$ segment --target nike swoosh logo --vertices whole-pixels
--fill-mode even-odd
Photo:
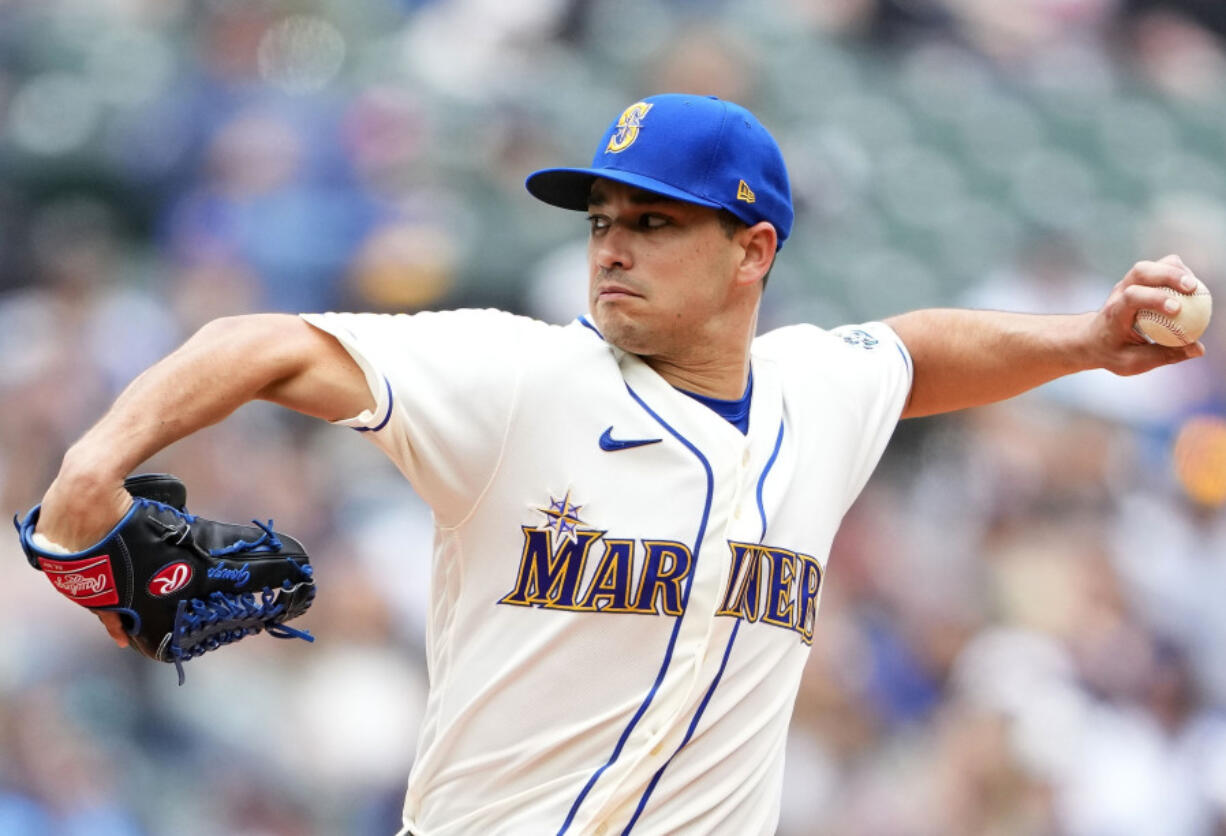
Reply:
[[[599,440],[599,445],[602,450],[609,452],[623,450],[662,442],[662,438],[646,439],[621,440],[612,438],[612,426],[609,426],[602,434]]]

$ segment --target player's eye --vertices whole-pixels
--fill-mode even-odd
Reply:
[[[603,230],[608,228],[610,222],[607,217],[599,215],[588,215],[587,219],[592,233]]]
[[[639,227],[646,229],[658,229],[668,225],[670,221],[666,216],[649,213],[644,213],[639,219]]]

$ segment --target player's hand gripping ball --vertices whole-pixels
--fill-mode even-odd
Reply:
[[[1138,312],[1134,326],[1135,330],[1155,343],[1171,347],[1189,345],[1197,341],[1207,328],[1212,313],[1212,300],[1209,289],[1197,278],[1195,289],[1184,294],[1169,287],[1162,288],[1168,295],[1179,300],[1181,304],[1180,310],[1174,315],[1147,309]]]
[[[304,613],[315,597],[315,583],[308,556],[299,542],[255,520],[253,525],[238,525],[209,520],[186,512],[186,488],[175,476],[147,474],[128,478],[123,485],[134,498],[129,511],[101,541],[87,549],[71,554],[35,532],[41,506],[34,506],[17,524],[22,547],[31,565],[44,572],[58,592],[90,610],[117,612],[136,649],[152,659],[175,664],[182,685],[184,661],[261,631],[277,637],[313,640],[309,633],[288,627],[283,623]]]

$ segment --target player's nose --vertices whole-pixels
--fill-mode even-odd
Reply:
[[[593,253],[597,266],[604,270],[618,269],[627,270],[633,265],[632,242],[633,236],[631,232],[623,228],[618,223],[613,223],[599,237],[592,239]]]

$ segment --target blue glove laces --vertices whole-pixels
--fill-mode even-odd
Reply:
[[[278,591],[266,586],[260,593],[251,592],[235,594],[214,591],[205,599],[187,599],[179,601],[166,654],[176,668],[180,686],[186,681],[182,663],[225,645],[262,631],[276,638],[299,638],[313,643],[314,638],[309,632],[293,628],[277,621],[285,615],[286,609],[277,592],[290,595],[298,586],[286,578]],[[228,546],[209,550],[208,554],[214,558],[252,551],[280,551],[282,543],[273,531],[273,519],[266,524],[251,520],[263,533],[253,540],[239,540]],[[138,501],[168,512],[190,524],[195,522],[198,517],[178,508],[149,498],[138,498]],[[297,571],[303,581],[309,581],[314,573],[311,566],[286,558]],[[309,605],[316,593],[313,584],[308,590],[304,604]]]
[[[281,551],[282,543],[273,530],[273,519],[266,524],[254,519],[250,521],[263,532],[260,536],[250,541],[240,539],[229,546],[207,550],[210,557],[221,557],[249,551]],[[168,512],[190,524],[197,520],[197,516],[189,513],[185,510],[159,501],[143,497],[137,497],[134,501]]]
[[[273,520],[269,519],[267,525],[253,519],[252,523],[263,531],[261,536],[251,541],[239,540],[227,547],[210,550],[209,554],[213,557],[221,557],[247,551],[280,551],[282,543],[272,530]]]
[[[285,605],[279,602],[278,592],[288,595],[298,586],[285,579],[279,591],[265,586],[257,601],[256,593],[228,594],[216,590],[205,599],[180,600],[166,653],[177,669],[180,686],[185,682],[183,662],[243,638],[263,631],[277,638],[299,638],[313,643],[314,638],[309,632],[292,628],[276,621],[285,614]],[[307,581],[312,577],[312,567],[286,558]],[[308,588],[305,604],[312,601],[316,590],[313,585]]]

